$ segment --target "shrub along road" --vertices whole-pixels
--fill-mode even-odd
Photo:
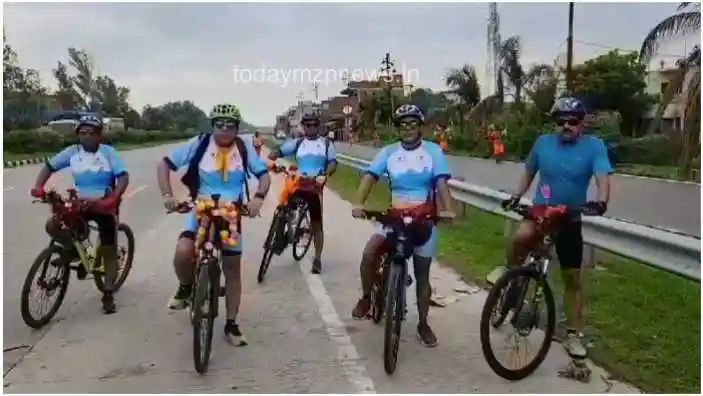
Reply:
[[[701,233],[700,212],[701,214],[700,185],[663,180],[635,178],[630,176],[614,175],[611,191],[611,200],[607,216],[646,225],[676,230],[691,235],[700,237]],[[510,190],[515,188],[522,168],[522,164],[505,162],[497,165],[494,161],[458,156],[448,156],[453,176],[462,178],[468,183],[480,185],[496,189]],[[336,147],[338,152],[369,160],[378,152],[377,148],[358,145],[350,146],[343,142],[337,142]],[[595,185],[591,184],[591,192],[595,191]]]

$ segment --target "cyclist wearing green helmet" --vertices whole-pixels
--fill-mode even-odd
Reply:
[[[171,211],[180,211],[182,206],[174,198],[170,181],[170,172],[187,166],[188,170],[182,180],[190,192],[191,200],[199,197],[208,198],[213,194],[220,194],[222,203],[231,202],[243,203],[244,197],[248,198],[247,208],[250,216],[258,215],[271,183],[266,162],[257,155],[250,139],[246,141],[238,136],[241,115],[237,106],[230,104],[219,104],[214,106],[210,114],[212,132],[202,134],[190,140],[161,161],[158,167],[158,180],[165,207]],[[243,242],[241,237],[236,247],[223,249],[223,270],[225,278],[226,310],[225,338],[235,345],[247,345],[236,321],[241,299],[241,255]],[[178,290],[168,303],[170,309],[184,309],[192,293],[195,240],[198,223],[195,214],[191,212],[187,220],[186,228],[181,234],[177,243],[174,261],[175,271],[180,283]],[[248,174],[252,174],[259,179],[258,190],[250,200],[247,182]]]

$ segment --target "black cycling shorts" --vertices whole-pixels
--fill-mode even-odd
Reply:
[[[117,225],[115,216],[111,214],[100,213],[96,212],[88,212],[85,217],[86,221],[94,221],[97,225],[101,245],[106,246],[114,246],[117,242]]]
[[[565,222],[559,227],[559,231],[554,234],[553,239],[558,259],[562,269],[579,269],[582,267],[583,255],[583,245],[582,224],[580,218],[563,221]]]
[[[322,196],[314,192],[301,190],[297,190],[291,198],[298,197],[302,199],[307,203],[310,213],[310,217],[312,222],[322,222]]]

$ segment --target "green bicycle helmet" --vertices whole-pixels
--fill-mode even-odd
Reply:
[[[210,119],[221,118],[232,118],[237,120],[241,119],[240,111],[236,105],[232,104],[216,104],[212,109],[209,116]]]

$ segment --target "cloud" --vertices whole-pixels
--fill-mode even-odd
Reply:
[[[59,60],[66,61],[68,46],[86,49],[93,56],[97,73],[111,75],[118,83],[131,88],[131,101],[135,107],[189,99],[205,109],[218,102],[238,103],[248,121],[261,125],[273,123],[274,117],[296,101],[296,96],[302,92],[307,99],[314,99],[312,88],[313,71],[332,69],[337,74],[319,86],[320,99],[337,94],[343,87],[340,69],[356,70],[367,75],[375,72],[384,53],[390,50],[399,70],[415,71],[413,85],[442,89],[444,76],[449,68],[468,63],[474,65],[485,83],[487,5],[475,3],[455,4],[157,4],[116,3],[69,4],[14,3],[5,5],[5,27],[9,42],[17,50],[21,65],[38,69],[47,84],[54,84],[51,71]],[[637,49],[650,28],[676,10],[674,4],[638,3],[632,4],[577,3],[575,20],[576,62],[601,53],[609,47]],[[559,54],[564,53],[567,24],[567,5],[552,3],[514,4],[499,4],[502,36],[521,35],[523,45],[523,64],[552,63]],[[235,75],[234,67],[241,69],[281,70],[276,81],[244,82]],[[306,69],[312,71],[283,83],[280,75]],[[663,52],[684,53],[684,44],[678,42],[663,48]]]

